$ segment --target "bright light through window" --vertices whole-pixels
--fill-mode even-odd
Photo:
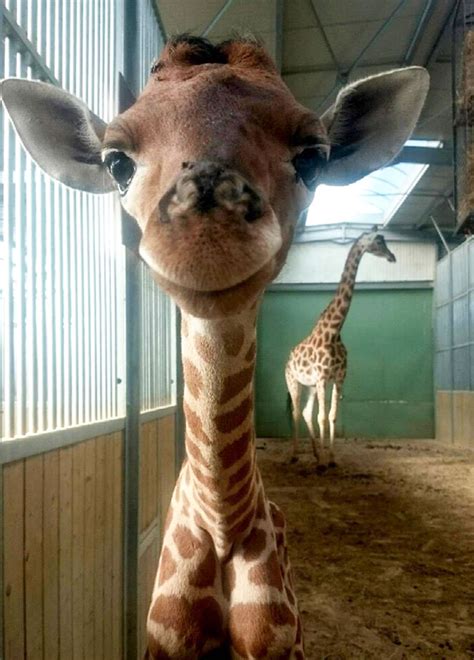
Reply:
[[[376,224],[380,226],[387,224],[428,168],[427,164],[403,163],[399,163],[377,171],[350,185],[338,187],[322,185],[318,187],[313,201],[308,210],[306,226],[311,226],[341,223],[359,223]],[[442,142],[433,140],[409,140],[405,145],[433,148],[441,148]]]

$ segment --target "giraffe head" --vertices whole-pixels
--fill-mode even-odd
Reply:
[[[183,35],[169,42],[159,60],[153,65],[149,82],[135,103],[107,126],[78,99],[64,91],[44,83],[12,79],[2,82],[1,97],[28,152],[47,173],[71,187],[98,194],[118,190],[124,207],[136,219],[141,230],[140,254],[153,271],[157,280],[182,308],[197,316],[217,317],[233,314],[253,305],[284,263],[298,216],[310,204],[316,186],[321,182],[337,185],[349,183],[386,164],[396,155],[413,130],[428,91],[428,74],[420,67],[400,69],[355,82],[341,91],[333,107],[320,118],[296,102],[263,48],[251,40],[233,40],[214,45],[203,39]]]
[[[389,249],[382,234],[377,233],[377,228],[375,225],[371,232],[363,235],[362,242],[366,246],[364,251],[378,257],[384,258],[391,263],[396,262],[396,257]]]

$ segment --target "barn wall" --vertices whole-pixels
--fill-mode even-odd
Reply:
[[[121,660],[124,656],[123,640],[124,612],[123,586],[124,572],[124,432],[120,431],[4,464],[1,468],[3,515],[0,527],[3,568],[1,579],[3,594],[3,655],[3,659],[36,658],[67,660],[71,658]],[[138,658],[143,658],[146,642],[145,625],[158,559],[165,517],[176,476],[175,413],[141,423],[140,442],[138,565]]]
[[[432,292],[430,288],[363,289],[358,287],[355,292],[350,311],[342,332],[342,338],[348,350],[348,371],[338,417],[338,436],[344,436],[433,438],[434,432],[433,378]],[[284,367],[291,348],[309,334],[316,320],[333,295],[333,291],[313,290],[272,290],[265,294],[259,321],[256,385],[256,415],[258,436],[286,437],[290,435],[290,415],[287,406],[287,392],[284,377]]]
[[[139,632],[138,659],[143,658],[146,648],[146,619],[151,600],[166,516],[176,477],[175,416],[169,416],[142,424],[140,442],[140,476],[139,483],[140,493],[139,538],[139,569],[138,583],[139,587],[138,602]]]
[[[436,401],[436,437],[443,442],[463,446],[474,446],[474,239],[471,237],[445,257],[438,263],[436,271],[435,294],[435,379]]]

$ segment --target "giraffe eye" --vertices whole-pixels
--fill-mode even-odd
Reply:
[[[123,152],[114,150],[107,153],[104,159],[104,163],[113,178],[117,184],[121,196],[125,194],[132,180],[136,170],[136,163],[128,156]]]
[[[296,172],[297,180],[301,180],[309,190],[314,190],[320,173],[327,161],[328,155],[322,148],[316,147],[309,148],[306,148],[291,160]]]

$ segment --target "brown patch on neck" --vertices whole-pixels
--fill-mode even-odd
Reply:
[[[245,387],[247,387],[252,380],[253,374],[253,365],[225,378],[222,393],[219,402],[221,404],[225,404],[240,393]]]
[[[242,325],[239,324],[234,327],[230,329],[223,330],[222,337],[225,353],[230,356],[235,357],[239,354],[242,347],[245,337],[245,331]]]
[[[247,418],[251,410],[252,410],[253,402],[252,396],[248,396],[235,408],[229,412],[220,414],[215,417],[214,420],[217,430],[222,433],[229,433],[240,426]]]
[[[198,398],[203,387],[203,383],[201,375],[195,365],[187,359],[183,357],[183,370],[185,383],[190,392],[194,398]]]

